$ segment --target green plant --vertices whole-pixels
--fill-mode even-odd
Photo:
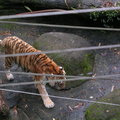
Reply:
[[[108,26],[111,27],[109,24],[109,23],[114,21],[115,18],[118,22],[120,20],[119,13],[119,11],[117,10],[113,10],[115,11],[106,11],[98,12],[94,12],[90,13],[90,19],[92,19],[94,21],[100,21],[104,26]]]

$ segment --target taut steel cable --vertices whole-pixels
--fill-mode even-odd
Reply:
[[[32,14],[26,14],[12,15],[0,16],[0,20],[6,19],[21,18],[37,17],[50,16],[61,15],[76,14],[85,13],[96,12],[107,11],[116,10],[120,10],[120,7],[111,7],[107,8],[101,8],[87,9],[72,10],[65,11],[55,12],[38,13]]]

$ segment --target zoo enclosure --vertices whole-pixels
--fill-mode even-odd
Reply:
[[[96,12],[107,11],[116,10],[120,10],[120,7],[112,7],[108,8],[100,8],[92,9],[74,10],[58,12],[40,13],[31,14],[13,15],[4,16],[0,16],[0,20],[10,19],[17,18],[25,18],[32,17],[49,16],[60,15],[84,13]],[[119,44],[115,44],[117,45],[110,45],[100,46],[96,46],[80,48],[75,48],[60,50],[55,50],[39,52],[29,53],[11,54],[4,55],[0,55],[0,58],[7,57],[30,55],[36,54],[35,55],[43,53],[47,54],[54,53],[72,52],[78,51],[93,50],[102,49],[115,48],[119,48],[120,46]],[[38,26],[56,27],[61,28],[81,29],[96,30],[116,31],[120,31],[120,29],[114,28],[106,28],[92,27],[74,26],[62,25],[44,24],[32,23],[20,22],[4,21],[0,21],[0,23],[17,24],[23,25]],[[120,77],[120,74],[113,74],[113,75],[95,76],[89,77],[83,76],[85,77],[77,76],[67,75],[64,77],[69,78],[64,81],[70,81],[81,80],[85,79],[86,80],[97,79],[101,79],[110,80],[110,78],[116,77]],[[89,100],[81,99],[72,98],[64,97],[49,95],[50,97],[54,97],[54,98],[70,100],[77,101],[91,102],[94,103],[104,104],[116,106],[120,106],[120,104],[109,103],[105,102],[101,102]],[[11,86],[27,85],[39,83],[41,82],[23,82],[21,83],[15,83],[5,84],[1,84],[0,87]],[[0,88],[0,90],[5,91],[21,93],[25,94],[34,95],[40,96],[40,94],[28,92],[23,91],[19,91],[15,90],[7,89]],[[32,75],[38,75],[43,76],[43,74],[30,73],[20,72],[12,72],[10,73],[17,74],[21,74],[34,76]],[[52,76],[49,74],[44,74],[44,76]],[[4,73],[7,71],[0,71],[0,73]],[[51,82],[49,81],[42,81],[45,83]],[[53,80],[57,82],[62,81],[60,80]],[[59,75],[51,75],[54,76],[61,76]]]

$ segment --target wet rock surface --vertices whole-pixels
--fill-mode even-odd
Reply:
[[[119,74],[120,72],[120,55],[117,53],[119,53],[117,49],[113,49],[111,50],[107,50],[103,51],[96,55],[96,62],[97,60],[94,71],[96,74],[97,75],[108,75]],[[104,79],[97,80],[95,83],[96,84],[99,90],[98,94],[102,94],[99,97],[101,96],[103,98],[99,101],[106,102],[116,104],[120,104],[119,100],[120,92],[120,85],[119,76],[116,75],[116,76]],[[111,105],[94,104],[89,107],[88,108],[86,114],[86,120],[91,120],[89,119],[98,120],[108,120],[106,119],[112,120],[116,119],[115,120],[119,119],[119,114],[120,109],[119,106]]]
[[[5,0],[1,0],[2,6],[2,8],[8,8],[14,5],[15,5],[16,10],[18,11],[17,8],[18,6],[24,10],[24,7],[22,6],[27,5],[35,9],[36,6],[36,9],[47,8],[54,8],[69,9],[80,9],[87,8],[96,7],[94,8],[101,7],[109,7],[113,6],[117,4],[119,5],[119,0],[108,0],[110,1],[106,0],[69,0],[71,1],[67,0],[66,1],[62,0],[52,0],[54,1],[48,0],[23,0],[22,1],[16,0],[6,0],[6,4],[4,1]],[[11,6],[9,6],[10,4]]]
[[[111,103],[118,104],[118,106],[112,105],[108,105],[94,104],[89,107],[86,112],[86,120],[119,120],[120,116],[120,105],[119,107],[120,100],[119,102],[120,96],[120,89],[118,90],[116,90],[111,93],[105,97],[100,100],[102,102],[106,102]]]

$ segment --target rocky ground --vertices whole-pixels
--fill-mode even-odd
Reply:
[[[56,105],[55,108],[51,109],[47,109],[44,107],[40,97],[39,96],[35,96],[22,94],[18,94],[9,92],[5,92],[4,95],[8,105],[10,106],[10,115],[12,120],[66,120],[82,120],[86,119],[84,117],[86,108],[90,105],[90,103],[81,101],[76,101],[53,98],[52,98]],[[0,35],[1,33],[0,39],[1,39],[9,35],[14,35],[19,37],[23,39],[29,43],[33,44],[33,42],[39,38],[41,34],[51,31],[54,32],[61,32],[73,34],[80,36],[81,39],[77,39],[80,40],[84,40],[88,41],[89,45],[108,44],[112,44],[119,43],[119,34],[114,32],[89,31],[73,30],[52,29],[35,27],[21,26],[6,25],[2,25],[0,29]],[[120,83],[117,78],[113,78],[112,80],[110,79],[106,80],[102,79],[96,80],[90,80],[78,86],[65,91],[58,91],[47,86],[47,89],[50,95],[61,96],[66,97],[83,99],[92,100],[97,100],[101,98],[110,93],[111,93],[111,89],[118,89],[120,85],[119,86]],[[100,75],[105,75],[110,74],[119,73],[120,69],[120,63],[119,61],[120,57],[118,53],[119,50],[116,51],[115,49],[108,49],[110,50],[95,51],[94,53],[95,57],[93,74]],[[29,86],[18,86],[6,87],[6,88],[25,91],[38,93],[38,91],[34,88],[34,84]],[[28,76],[19,75],[15,75],[15,79],[14,82],[17,82],[32,81],[32,77]],[[8,83],[4,74],[0,74],[0,78],[4,83]],[[16,66],[12,67],[12,71],[21,71],[21,69]],[[3,70],[3,63],[4,59],[0,59],[0,70]],[[12,106],[17,106],[18,113],[16,115],[16,111],[14,107]]]
[[[113,50],[106,50],[99,52],[100,53],[96,55],[96,59],[95,70],[96,75],[108,75],[119,74],[120,72],[120,67],[119,58],[120,60],[119,50],[115,49],[111,49]],[[98,91],[99,100],[103,102],[106,102],[116,104],[120,104],[119,100],[120,92],[120,81],[119,76],[116,75],[116,76],[110,78],[97,80],[94,85],[98,87],[99,93]],[[112,105],[108,105],[94,104],[89,107],[88,107],[86,115],[86,120],[92,120],[90,119],[97,120],[118,120],[119,118],[119,113],[120,107],[118,106]],[[100,97],[101,95],[101,99]]]

